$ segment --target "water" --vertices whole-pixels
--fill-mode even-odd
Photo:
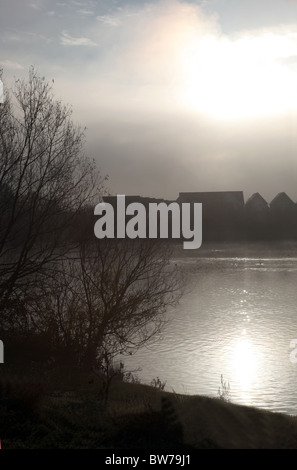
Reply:
[[[293,414],[297,414],[297,364],[290,362],[290,354],[294,348],[290,347],[291,340],[297,338],[297,245],[285,243],[278,245],[261,245],[208,247],[197,251],[189,250],[179,252],[174,261],[183,268],[188,277],[188,291],[175,309],[171,309],[167,314],[170,320],[159,340],[148,347],[144,348],[125,360],[126,369],[142,368],[138,375],[142,382],[148,383],[157,376],[166,383],[166,390],[182,393],[218,396],[218,390],[221,385],[221,377],[230,384],[230,398],[232,402]]]

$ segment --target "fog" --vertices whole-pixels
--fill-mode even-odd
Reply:
[[[5,86],[10,86],[14,77],[27,76],[29,66],[33,65],[49,80],[54,79],[53,90],[57,98],[73,106],[73,120],[86,128],[86,151],[109,176],[109,188],[112,193],[135,194],[175,199],[180,191],[244,190],[245,199],[258,190],[268,202],[281,190],[297,201],[295,151],[296,145],[297,89],[297,23],[291,22],[297,9],[296,2],[281,1],[265,2],[234,2],[224,8],[220,2],[155,1],[149,2],[50,2],[46,0],[17,2],[1,0],[1,61]]]

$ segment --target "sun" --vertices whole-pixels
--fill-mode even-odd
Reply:
[[[184,106],[195,111],[199,111],[220,119],[242,119],[266,116],[289,112],[297,108],[297,70],[290,66],[288,58],[297,55],[297,42],[291,38],[276,34],[248,35],[234,40],[212,36],[201,38],[192,38],[192,43],[185,45],[181,57],[182,80],[181,81],[180,96]]]

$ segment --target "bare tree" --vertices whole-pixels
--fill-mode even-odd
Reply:
[[[43,286],[38,286],[28,307],[29,321],[36,331],[50,331],[57,344],[68,346],[77,356],[77,361],[90,367],[96,363],[102,349],[112,351],[113,356],[117,353],[131,353],[154,337],[162,328],[165,322],[165,312],[168,307],[176,304],[182,294],[182,279],[176,267],[171,261],[171,249],[157,240],[102,240],[82,245],[77,259],[69,260],[66,265],[64,260],[59,273]]]
[[[0,326],[7,331],[9,324],[15,330],[46,333],[54,349],[72,353],[76,363],[94,365],[103,351],[128,353],[133,351],[154,337],[164,326],[166,309],[177,302],[181,294],[181,279],[170,259],[171,251],[169,246],[157,240],[96,240],[92,230],[94,221],[89,212],[83,219],[81,210],[89,205],[97,204],[104,185],[104,180],[91,161],[83,155],[84,131],[73,125],[70,108],[54,100],[51,85],[31,69],[28,82],[17,81],[14,93],[6,93],[4,105],[0,109],[0,305],[1,312]],[[86,233],[82,231],[80,239],[75,233],[78,220],[85,221]]]
[[[104,181],[94,163],[83,154],[85,131],[74,125],[71,119],[71,108],[54,99],[51,85],[31,68],[28,81],[16,80],[14,92],[5,91],[5,102],[0,108],[0,306],[2,313],[17,300],[17,293],[21,290],[28,289],[29,285],[36,283],[35,275],[45,272],[55,260],[59,259],[72,247],[75,215],[87,204],[97,203],[103,187]]]

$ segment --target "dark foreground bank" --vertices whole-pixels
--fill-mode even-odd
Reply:
[[[297,449],[297,421],[296,417],[238,405],[220,399],[197,396],[188,396],[165,392],[159,389],[136,383],[128,383],[121,381],[114,381],[110,390],[107,405],[102,399],[102,390],[100,381],[81,375],[71,387],[61,379],[60,385],[50,386],[18,379],[2,379],[0,390],[0,434],[2,449],[173,449],[182,452],[198,449]]]

